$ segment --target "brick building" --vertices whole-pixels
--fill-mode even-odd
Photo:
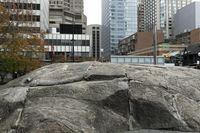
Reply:
[[[176,36],[176,42],[178,43],[189,44],[189,45],[193,44],[200,43],[200,28],[196,29],[194,29],[194,30],[183,33],[180,34]]]
[[[164,43],[160,43],[162,44],[158,44],[157,47],[157,54],[158,56],[162,56],[170,54],[175,54],[173,53],[177,54],[181,51],[183,51],[186,47],[187,49],[187,45],[181,44],[174,44]],[[153,56],[154,54],[154,48],[155,47],[151,46],[149,47],[135,51],[129,53],[129,55],[142,56]]]
[[[140,50],[146,48],[153,46],[153,33],[151,32],[138,32],[134,34],[126,38],[125,38],[119,42],[119,49],[118,54],[123,55],[127,55],[129,53]],[[157,34],[157,40],[158,44],[164,42],[164,34],[162,32],[158,31]]]

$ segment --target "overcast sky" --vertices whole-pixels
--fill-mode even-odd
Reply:
[[[84,10],[85,14],[87,17],[88,21],[88,25],[91,24],[101,24],[101,0],[84,0]],[[192,0],[195,1],[200,1],[200,0]]]
[[[87,24],[89,25],[90,24],[101,24],[101,0],[84,0],[84,9],[85,15],[86,15],[88,20]]]

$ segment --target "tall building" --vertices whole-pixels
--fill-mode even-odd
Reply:
[[[102,0],[102,46],[104,50],[103,55],[106,59],[109,59],[111,54],[115,54],[116,50],[117,52],[119,40],[123,39],[123,38],[128,36],[136,32],[137,32],[137,0]]]
[[[158,30],[162,30],[163,31],[165,35],[165,39],[169,39],[173,38],[174,18],[173,20],[173,18],[177,11],[179,9],[191,3],[193,1],[191,0],[144,0],[144,15],[145,27],[145,31],[152,31],[153,29],[153,24],[155,24],[156,22],[157,28]]]
[[[18,22],[19,27],[21,27],[21,30],[28,30],[34,33],[45,32],[48,30],[49,26],[49,21],[48,23],[49,17],[49,1],[45,0],[0,0],[0,4],[4,5],[4,7],[10,11],[11,15],[11,20],[17,22]],[[20,18],[21,18],[25,18],[21,20]],[[22,16],[23,13],[23,17]]]
[[[91,38],[90,40],[91,42],[90,41],[91,47],[91,51],[90,49],[91,53],[91,55],[94,59],[95,57],[95,60],[99,60],[101,56],[101,25],[94,24],[96,25],[88,25],[87,28],[86,32],[88,36],[89,34]]]
[[[144,0],[140,0],[138,4],[138,32],[144,32]]]
[[[174,15],[176,14],[177,10],[178,10],[187,5],[193,2],[191,1],[193,0],[161,0],[160,3],[161,4],[160,9],[161,9],[160,16],[160,28],[165,34],[165,38],[168,39],[173,38],[174,30],[173,32],[174,26]]]
[[[50,4],[49,11],[49,20],[50,28],[57,28],[57,32],[61,31],[60,30],[60,24],[78,24],[82,25],[82,29],[84,34],[86,31],[87,19],[83,12],[84,12],[84,5],[83,0],[50,0],[49,3]]]
[[[174,30],[174,35],[177,35],[183,33],[189,32],[195,29],[200,28],[200,13],[199,15],[200,9],[200,2],[193,2],[195,3],[191,3],[191,4],[186,6],[179,10],[177,12],[174,18],[175,25]]]
[[[140,0],[139,2],[138,0],[138,32],[144,32],[144,25],[145,27],[144,22],[144,0]]]
[[[153,28],[156,23],[157,29],[158,31],[160,28],[160,18],[159,14],[160,10],[160,1],[158,0],[145,0],[143,1],[144,3],[144,26],[145,24],[144,29],[145,32],[149,32],[153,31]]]

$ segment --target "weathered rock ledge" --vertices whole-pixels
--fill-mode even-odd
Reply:
[[[120,65],[107,63],[89,62],[84,63],[64,64],[53,64],[34,71],[22,77],[12,81],[0,88],[0,133],[75,133],[122,133],[131,130],[144,129],[165,130],[189,132],[200,132],[200,71],[186,68],[136,65]]]

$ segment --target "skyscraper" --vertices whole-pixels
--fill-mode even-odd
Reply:
[[[179,9],[191,3],[193,1],[191,0],[144,0],[144,13],[145,31],[152,31],[153,29],[153,24],[156,24],[158,30],[162,30],[164,32],[165,38],[166,39],[171,39],[173,36],[173,30],[174,22],[173,18],[177,11]]]
[[[153,31],[153,27],[155,23],[156,24],[158,31],[160,28],[160,14],[159,16],[160,8],[160,0],[146,0],[142,1],[144,2],[144,26],[145,24],[144,29],[145,32],[149,32]]]
[[[102,46],[104,50],[103,55],[105,57],[108,59],[109,59],[110,55],[115,53],[116,50],[117,52],[119,40],[123,39],[123,38],[128,36],[136,32],[137,32],[137,0],[102,0]]]
[[[174,35],[177,36],[178,34],[178,38],[179,38],[185,35],[185,36],[188,35],[193,34],[192,37],[186,37],[180,42],[184,42],[184,40],[190,40],[188,41],[189,43],[192,42],[194,40],[195,40],[194,43],[197,39],[198,41],[200,37],[197,32],[200,27],[200,2],[194,2],[177,11],[177,13],[175,15],[174,20],[175,26],[174,31]],[[196,38],[194,39],[187,39],[189,38]],[[196,34],[195,32],[196,30]]]
[[[138,32],[144,32],[144,0],[139,0],[138,3]]]
[[[174,15],[176,14],[177,10],[178,10],[187,5],[193,2],[191,1],[193,0],[160,0],[160,29],[164,32],[165,36],[166,39],[170,39],[172,38],[174,33],[173,34],[174,30],[173,32],[174,26]]]
[[[49,19],[50,28],[57,28],[58,33],[60,30],[59,28],[60,24],[78,24],[82,25],[83,31],[84,34],[86,31],[87,19],[83,12],[84,12],[84,5],[83,0],[51,0],[49,1],[50,5],[49,10],[50,10],[49,15],[50,21]]]
[[[91,50],[89,51],[91,51],[91,55],[94,59],[95,57],[95,60],[99,60],[101,56],[101,25],[94,24],[92,25],[88,25],[87,28],[86,32],[89,36],[90,34],[91,40],[90,38],[91,43],[90,41],[91,46]]]

